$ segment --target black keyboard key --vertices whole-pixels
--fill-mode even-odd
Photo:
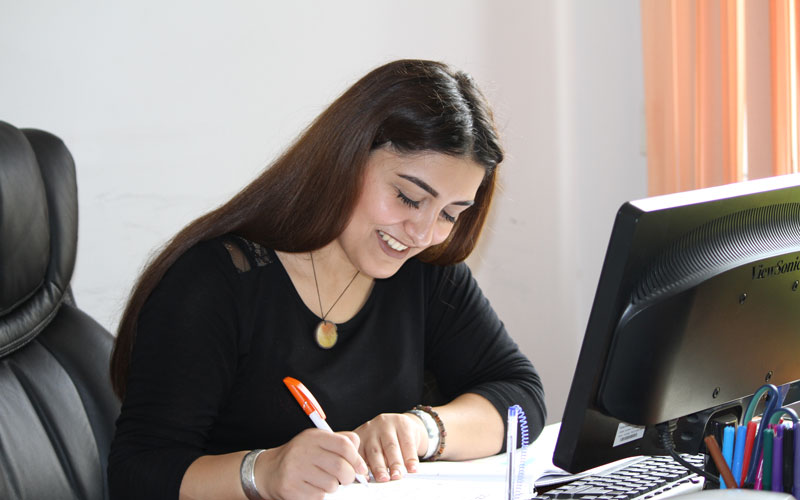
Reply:
[[[573,498],[584,498],[588,496],[597,497],[597,496],[606,495],[614,492],[613,491],[603,487],[593,487],[589,486],[580,489],[573,492]]]

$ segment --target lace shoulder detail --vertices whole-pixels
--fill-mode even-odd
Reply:
[[[236,235],[231,235],[223,240],[223,245],[229,253],[232,261],[234,265],[240,273],[246,272],[251,270],[253,266],[258,267],[262,267],[268,264],[272,263],[267,249],[261,245]]]

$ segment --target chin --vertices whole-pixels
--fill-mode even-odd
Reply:
[[[366,268],[361,271],[375,279],[385,279],[391,277],[398,272],[407,259],[400,262],[389,264],[371,266],[371,268]]]
[[[386,268],[382,268],[373,272],[368,273],[372,278],[377,279],[385,279],[391,277],[398,272],[401,266],[398,266],[391,269]]]

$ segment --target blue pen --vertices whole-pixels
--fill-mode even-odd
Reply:
[[[732,466],[734,450],[734,436],[735,432],[733,426],[725,426],[723,433],[723,438],[722,453],[726,463],[730,467]],[[725,489],[726,487],[720,475],[720,489]]]
[[[745,424],[737,427],[736,432],[733,458],[732,471],[736,484],[740,486],[742,482],[741,480],[744,457],[745,446],[748,428]]]
[[[771,480],[772,484],[772,491],[779,492],[783,492],[783,426],[779,424],[774,427],[775,435],[773,442],[773,461],[772,476]]]
[[[516,500],[517,480],[518,479],[516,457],[518,422],[518,406],[515,405],[508,408],[507,433],[506,449],[508,458],[507,480],[506,489],[506,496],[507,500]]]

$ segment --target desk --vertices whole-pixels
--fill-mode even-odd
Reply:
[[[370,482],[369,487],[356,483],[340,487],[336,493],[326,496],[326,500],[371,500],[420,499],[504,500],[507,462],[506,453],[491,457],[463,462],[445,462],[421,463],[416,474],[407,474],[403,479],[386,483]],[[553,469],[552,458],[560,424],[552,424],[545,427],[538,439],[528,447],[526,458],[526,479],[531,485],[533,480]]]

